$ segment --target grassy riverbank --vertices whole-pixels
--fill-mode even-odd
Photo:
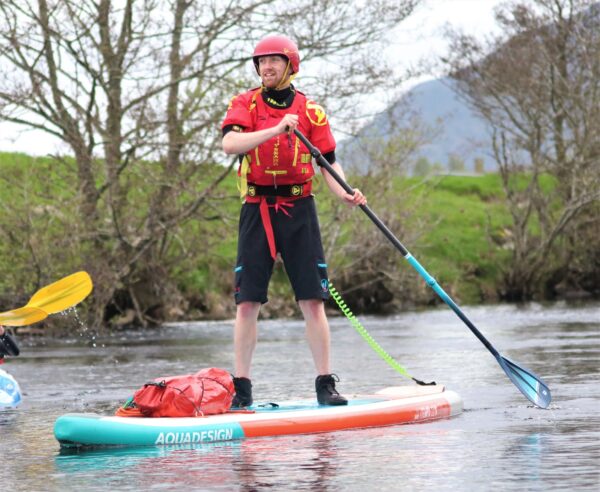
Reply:
[[[503,194],[499,176],[494,173],[480,176],[445,176],[434,180],[419,211],[428,226],[422,241],[409,249],[441,284],[451,286],[464,302],[476,303],[482,300],[491,300],[496,298],[495,290],[503,261],[508,261],[510,253],[509,248],[510,243],[505,226],[509,223],[510,219],[503,200]]]
[[[503,263],[509,259],[510,243],[505,227],[510,219],[504,205],[499,175],[488,174],[479,176],[438,176],[423,180],[419,178],[397,179],[387,196],[378,197],[378,183],[372,183],[371,205],[409,250],[452,296],[464,304],[497,300],[496,288]],[[0,153],[0,166],[6,184],[0,192],[0,198],[15,211],[14,215],[4,214],[2,226],[3,233],[9,236],[18,229],[19,236],[25,238],[22,249],[9,255],[6,248],[0,262],[3,295],[9,293],[12,285],[19,284],[26,292],[32,289],[21,277],[31,270],[33,261],[42,272],[50,263],[55,270],[64,272],[93,263],[93,258],[81,258],[84,247],[72,252],[53,249],[53,237],[61,226],[67,228],[62,234],[73,234],[73,244],[80,244],[85,238],[76,238],[77,208],[64,206],[76,196],[76,183],[61,180],[61,169],[75,164],[67,161],[54,164],[51,158],[34,158],[21,154]],[[233,173],[220,184],[197,214],[183,222],[164,257],[165,270],[186,300],[183,312],[168,317],[224,317],[232,314],[231,289],[236,251],[237,220],[240,204]],[[372,296],[371,310],[375,311],[391,299],[377,300],[377,289],[393,292],[391,302],[430,303],[434,297],[398,252],[393,249],[362,213],[341,211],[322,181],[318,186],[318,203],[325,244],[334,244],[328,257],[332,279],[338,287],[352,287],[357,283],[366,284],[355,296]],[[272,315],[289,315],[295,308],[285,274],[281,268],[276,268],[272,282],[269,307]],[[145,208],[143,175],[138,183],[130,183],[132,212]],[[375,237],[383,243],[375,254],[388,257],[386,263],[374,258],[357,259],[372,246]],[[221,169],[216,167],[205,172],[206,180],[197,186],[200,191]],[[369,285],[371,268],[381,281]],[[362,263],[362,268],[353,266],[353,262]],[[137,205],[135,196],[143,197]]]

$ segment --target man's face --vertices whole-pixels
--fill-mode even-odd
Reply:
[[[258,63],[259,73],[264,86],[270,89],[278,87],[284,75],[288,61],[283,57],[279,55],[269,55],[265,56],[258,57]]]

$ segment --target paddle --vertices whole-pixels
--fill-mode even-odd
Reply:
[[[91,279],[88,273],[84,271],[80,271],[40,289],[30,299],[26,306],[38,308],[49,314],[54,314],[76,305],[86,298],[91,292],[93,287]]]
[[[50,314],[54,314],[65,310],[77,304],[86,298],[90,293],[93,287],[90,275],[83,271],[80,271],[42,288],[33,295],[25,307],[19,308],[5,312],[0,313],[0,324],[8,326],[26,326],[42,320]]]
[[[532,372],[520,366],[501,355],[466,316],[458,306],[442,288],[438,285],[436,281],[412,255],[367,205],[359,205],[363,211],[421,276],[425,281],[467,326],[492,354],[515,386],[534,404],[542,408],[547,408],[551,400],[551,392],[547,385],[537,376]],[[312,145],[306,137],[298,130],[294,130],[295,135],[304,143],[319,166],[323,167],[347,193],[352,195],[354,191],[339,175],[331,166],[318,149]]]
[[[42,320],[49,316],[46,312],[38,308],[32,307],[23,307],[0,313],[0,325],[19,327],[29,325]]]

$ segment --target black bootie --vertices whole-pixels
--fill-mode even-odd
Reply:
[[[339,378],[336,374],[319,375],[315,381],[315,387],[317,395],[317,400],[320,405],[347,405],[347,399],[340,395],[334,386],[337,380],[339,383]]]
[[[235,392],[235,395],[232,402],[232,407],[246,407],[251,406],[253,402],[252,393],[252,385],[250,379],[242,377],[238,378],[234,376],[233,380]]]

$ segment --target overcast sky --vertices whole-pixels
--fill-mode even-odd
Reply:
[[[415,64],[421,59],[433,60],[446,53],[447,45],[444,35],[445,31],[448,27],[461,30],[480,39],[485,36],[497,30],[494,19],[494,9],[508,0],[424,0],[410,17],[399,26],[393,34],[393,44],[391,48],[398,56],[397,65],[401,70]],[[414,80],[410,84],[418,82]],[[423,78],[433,77],[430,75]]]
[[[447,26],[458,28],[477,37],[484,36],[494,30],[493,9],[506,0],[425,0],[407,20],[393,33],[390,50],[396,58],[399,71],[418,63],[420,59],[438,57],[445,53],[446,45],[443,34]],[[19,151],[34,155],[43,155],[67,150],[60,143],[43,133],[30,131],[9,123],[0,123],[0,151]],[[413,85],[428,77],[422,77],[409,82]]]

